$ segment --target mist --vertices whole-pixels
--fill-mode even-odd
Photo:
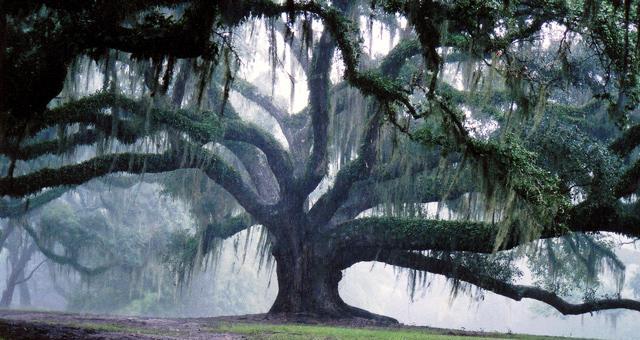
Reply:
[[[408,7],[337,1],[319,5],[302,3],[295,11],[275,2],[270,10],[240,7],[239,14],[222,5],[208,12],[184,4],[149,8],[132,15],[112,9],[119,29],[160,30],[194,20],[187,28],[209,27],[205,35],[170,33],[172,44],[135,43],[135,37],[75,51],[60,64],[59,78],[37,111],[30,97],[11,96],[16,107],[0,112],[0,308],[167,318],[187,318],[253,314],[312,315],[327,319],[348,318],[439,328],[611,339],[634,338],[639,334],[640,263],[638,181],[640,115],[635,76],[639,63],[631,55],[636,28],[623,16],[625,39],[596,37],[608,30],[581,30],[552,15],[538,23],[518,5],[438,3],[444,14],[423,20]],[[11,35],[27,39],[42,27],[58,30],[64,9],[42,6],[32,12],[18,6],[10,16]],[[611,46],[593,47],[625,40],[623,58]],[[475,11],[469,23],[453,12]],[[43,54],[54,53],[41,42],[32,47]],[[27,50],[14,66],[36,54]],[[618,4],[603,9],[620,16]]]

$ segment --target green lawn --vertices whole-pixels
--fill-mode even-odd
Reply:
[[[250,324],[236,323],[218,326],[210,331],[233,333],[246,335],[251,339],[267,339],[271,340],[284,339],[347,339],[345,340],[358,339],[391,340],[411,340],[415,339],[432,340],[457,339],[461,340],[478,339],[528,339],[532,340],[553,339],[561,339],[561,338],[525,335],[497,333],[480,337],[447,335],[438,330],[386,329],[376,329],[354,328],[323,326],[295,325],[284,325]]]

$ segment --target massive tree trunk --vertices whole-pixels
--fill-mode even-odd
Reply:
[[[366,311],[346,304],[339,295],[338,285],[342,277],[342,267],[340,263],[335,261],[334,250],[329,244],[313,240],[313,236],[304,236],[303,231],[309,228],[287,228],[288,232],[279,234],[273,246],[272,254],[276,261],[277,269],[278,293],[269,313],[291,313],[323,318],[345,318],[360,317],[379,321],[397,323],[395,319],[371,313]],[[306,235],[315,235],[312,232]]]
[[[342,277],[340,269],[333,266],[329,263],[309,244],[296,246],[278,244],[273,252],[277,265],[277,273],[279,292],[270,312],[275,313],[283,312],[290,313],[310,313],[322,316],[338,317],[343,314],[345,305],[338,293],[338,283]]]

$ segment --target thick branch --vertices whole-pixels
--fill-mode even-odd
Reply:
[[[311,221],[319,225],[327,223],[342,204],[348,199],[350,190],[353,184],[366,178],[372,171],[376,155],[376,144],[378,137],[380,124],[380,120],[383,108],[379,105],[371,105],[376,107],[378,111],[370,119],[361,141],[361,145],[359,154],[357,158],[339,171],[332,189],[322,196],[310,212]],[[379,72],[385,76],[395,77],[408,58],[420,52],[419,43],[415,40],[403,40],[386,56],[379,67]]]
[[[84,183],[93,178],[100,177],[112,172],[151,173],[167,172],[183,168],[199,168],[209,177],[231,193],[242,206],[253,216],[261,216],[265,211],[265,205],[253,190],[241,179],[240,175],[226,164],[218,157],[192,145],[186,145],[184,150],[176,150],[167,152],[163,154],[138,154],[128,153],[100,156],[78,164],[65,166],[55,169],[46,168],[29,174],[13,178],[0,178],[0,195],[6,195],[18,197],[37,192],[43,188],[67,185],[76,185]]]
[[[235,79],[233,85],[233,89],[239,92],[245,98],[254,102],[270,114],[280,125],[286,135],[285,129],[286,127],[282,122],[286,119],[287,115],[285,110],[275,105],[270,97],[262,94],[258,88],[252,84],[242,79]]]
[[[254,223],[250,215],[246,214],[242,214],[231,218],[230,218],[222,222],[213,224],[208,224],[204,229],[200,238],[201,246],[201,250],[205,253],[212,249],[214,239],[226,239],[242,231],[251,227]]]
[[[223,139],[228,140],[242,142],[253,145],[263,151],[267,158],[270,167],[280,186],[281,192],[286,191],[293,183],[293,166],[289,155],[281,146],[275,138],[257,127],[253,125],[245,123],[239,120],[231,120],[227,122]]]
[[[524,298],[534,299],[550,305],[564,315],[575,315],[610,309],[627,309],[640,311],[640,301],[628,299],[605,299],[574,303],[568,302],[554,293],[537,287],[507,283],[454,263],[450,261],[442,260],[415,253],[402,253],[390,254],[378,254],[377,260],[396,266],[414,269],[442,275],[448,278],[467,282],[489,291],[518,301]]]
[[[222,144],[235,154],[235,155],[242,163],[253,183],[257,192],[268,204],[276,204],[280,195],[278,182],[273,173],[263,152],[254,146],[246,143],[226,141]]]
[[[184,110],[166,110],[158,108],[147,108],[144,103],[123,96],[110,93],[99,93],[72,102],[44,113],[30,129],[30,135],[34,135],[38,132],[56,125],[70,125],[76,123],[89,124],[94,125],[95,129],[81,131],[65,138],[34,143],[19,148],[15,156],[18,160],[31,160],[46,154],[61,154],[69,151],[80,145],[89,145],[95,143],[99,137],[97,129],[125,144],[130,144],[163,128],[174,129],[187,134],[193,141],[203,144],[218,140],[222,130],[221,125],[216,117],[208,114],[194,115]],[[124,111],[125,115],[133,115],[133,119],[120,119],[102,112],[109,108],[117,108]],[[13,155],[12,145],[0,144],[0,153]]]
[[[330,84],[329,73],[334,50],[335,44],[328,31],[325,30],[319,42],[316,46],[314,50],[312,66],[308,78],[308,82],[310,101],[309,110],[312,122],[313,140],[313,147],[312,152],[307,162],[302,180],[302,193],[305,194],[312,192],[326,174],[327,168],[327,138],[329,118],[329,100],[328,96]]]
[[[480,253],[491,253],[495,250],[496,238],[500,229],[498,225],[467,221],[454,221],[391,217],[372,217],[355,219],[341,224],[331,232],[324,235],[332,244],[342,249],[360,248],[416,250],[465,251]],[[501,245],[500,249],[510,249],[523,243],[521,237],[514,232]],[[567,231],[549,229],[543,231],[541,238],[562,236]]]
[[[373,208],[388,201],[389,197],[385,193],[397,186],[398,178],[386,180],[382,180],[376,179],[369,179],[354,184],[347,199],[334,214],[329,224],[329,228],[333,228],[338,224],[354,218],[363,211]],[[443,190],[443,184],[441,179],[437,178],[434,174],[430,173],[418,174],[410,174],[414,180],[415,191],[404,193],[402,189],[394,195],[394,200],[405,204],[420,203],[439,202],[444,199],[453,200],[460,198],[463,194],[474,191],[470,183],[456,183],[456,185],[448,190]]]
[[[613,151],[617,154],[621,156],[626,156],[637,147],[640,143],[640,123],[631,127],[624,132],[622,136],[615,140],[609,147]]]

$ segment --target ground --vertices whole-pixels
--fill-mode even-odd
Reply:
[[[271,315],[259,314],[240,316],[205,318],[162,318],[115,316],[34,311],[0,310],[0,339],[163,339],[392,339],[425,339],[429,340],[454,339],[527,339],[536,340],[560,338],[498,333],[473,332],[425,327],[418,327],[393,324],[377,324],[361,319],[337,320],[323,320],[301,315]]]

